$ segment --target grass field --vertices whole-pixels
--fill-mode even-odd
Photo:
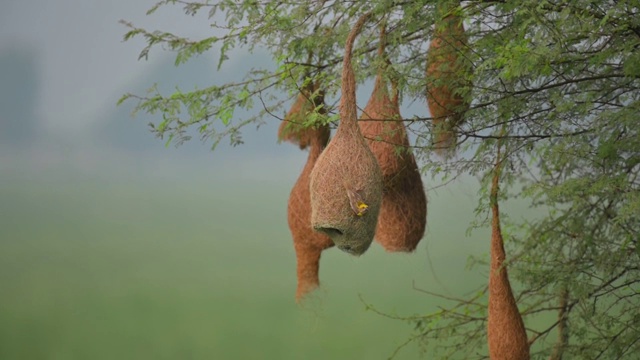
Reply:
[[[360,297],[385,313],[406,316],[434,311],[437,300],[413,289],[413,285],[448,294],[460,294],[484,282],[487,275],[464,270],[468,254],[488,251],[488,233],[478,232],[472,237],[465,237],[466,226],[473,217],[475,189],[459,184],[430,194],[428,234],[414,254],[387,254],[378,245],[358,259],[333,249],[324,253],[321,265],[322,288],[304,306],[295,305],[295,259],[285,215],[287,196],[294,179],[283,182],[208,179],[181,180],[145,177],[117,179],[71,172],[59,172],[47,175],[3,173],[0,198],[0,359],[385,359],[411,335],[412,324],[367,311]],[[413,359],[421,357],[417,345],[404,348],[396,359]]]

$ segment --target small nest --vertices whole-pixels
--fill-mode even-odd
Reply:
[[[499,165],[496,165],[496,169],[493,177],[491,193],[492,227],[490,273],[488,290],[489,294],[487,329],[487,336],[490,358],[494,359],[517,360],[526,360],[530,358],[529,346],[525,326],[510,285],[507,270],[504,265],[506,257],[500,225],[498,199]],[[498,152],[497,159],[501,157]]]
[[[434,139],[436,152],[442,156],[446,157],[454,153],[457,142],[456,128],[461,124],[464,118],[464,113],[469,109],[469,104],[461,94],[461,89],[467,86],[470,69],[460,57],[460,53],[465,50],[467,41],[462,19],[457,16],[451,15],[446,17],[436,29],[427,54],[426,76],[427,80],[427,100],[433,123]]]
[[[355,38],[369,15],[362,16],[354,26],[346,42],[342,78],[342,94],[340,106],[340,123],[333,139],[320,156],[311,174],[311,205],[312,209],[311,222],[314,229],[328,235],[339,249],[354,255],[361,255],[368,249],[374,237],[382,198],[382,175],[378,163],[364,139],[358,128],[355,89],[355,78],[351,64],[352,49]]]

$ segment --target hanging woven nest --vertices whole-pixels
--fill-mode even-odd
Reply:
[[[437,25],[427,53],[426,81],[427,79],[426,94],[429,110],[433,121],[434,147],[439,155],[447,157],[455,153],[455,148],[457,144],[457,129],[463,122],[464,114],[469,108],[469,104],[462,93],[463,89],[468,86],[471,69],[463,55],[467,48],[467,39],[463,24],[463,19],[455,15],[448,15]]]
[[[329,141],[330,130],[328,125],[324,125],[308,127],[303,126],[308,116],[316,109],[321,113],[325,113],[324,100],[316,85],[303,88],[292,107],[279,127],[278,134],[279,139],[291,142],[299,145],[301,149],[309,148],[309,155],[306,163],[289,196],[287,213],[288,217],[288,223],[293,239],[297,263],[297,278],[296,301],[301,301],[304,296],[319,286],[319,271],[320,259],[322,251],[333,246],[333,242],[327,235],[314,231],[311,226],[310,179],[311,172],[318,158]]]
[[[414,250],[424,235],[426,224],[427,203],[422,181],[415,159],[411,151],[406,129],[400,114],[397,91],[394,95],[394,100],[390,99],[382,68],[376,77],[373,92],[361,116],[359,123],[362,134],[367,140],[368,145],[378,162],[382,172],[384,188],[382,204],[378,220],[375,238],[388,252],[410,252]],[[381,32],[380,43],[378,54],[381,61],[385,64],[385,30],[383,25]]]
[[[310,175],[318,157],[326,145],[329,138],[329,130],[327,125],[312,131],[314,133],[309,135],[309,155],[306,163],[290,194],[288,205],[288,223],[293,239],[297,262],[297,281],[296,300],[300,301],[305,295],[318,287],[320,283],[319,278],[319,264],[322,251],[333,246],[333,241],[325,234],[314,231],[311,225],[311,211],[309,187],[310,181]]]
[[[490,358],[494,359],[515,360],[528,360],[530,356],[529,344],[524,323],[513,294],[505,264],[506,257],[500,223],[498,200],[498,188],[500,172],[500,150],[498,154],[492,182],[491,193],[492,226],[490,272],[488,291],[489,295],[487,330],[487,336]]]
[[[312,214],[311,221],[314,229],[328,235],[339,249],[354,255],[361,255],[367,250],[373,240],[382,198],[382,175],[378,164],[361,133],[357,121],[356,98],[355,93],[356,83],[351,61],[353,44],[356,37],[369,15],[365,14],[358,20],[348,37],[346,42],[342,76],[342,94],[340,106],[340,122],[335,136],[320,156],[312,172],[310,185]]]

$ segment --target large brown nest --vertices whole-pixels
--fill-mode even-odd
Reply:
[[[364,109],[359,122],[361,131],[378,162],[382,172],[384,188],[383,198],[376,231],[375,238],[387,251],[396,252],[410,252],[414,250],[424,235],[426,224],[427,203],[422,181],[415,159],[411,151],[408,136],[400,114],[398,101],[397,89],[393,101],[390,97],[382,72],[379,72],[376,77],[374,88],[368,103]],[[384,52],[385,30],[383,25],[381,32],[381,38],[379,52],[380,60],[385,60]]]
[[[467,47],[467,40],[462,19],[455,15],[449,15],[444,18],[441,23],[437,24],[427,55],[426,77],[427,81],[427,99],[429,110],[433,119],[434,145],[436,152],[442,156],[448,156],[455,152],[455,148],[457,144],[457,135],[456,130],[464,118],[464,113],[469,109],[469,104],[461,93],[469,80],[470,67],[463,56]]]
[[[311,219],[313,228],[328,235],[339,249],[354,255],[361,255],[368,249],[374,237],[382,198],[382,176],[379,165],[360,132],[357,120],[357,114],[355,90],[355,78],[351,62],[353,44],[356,37],[369,15],[365,14],[357,21],[348,37],[346,42],[342,76],[342,94],[340,106],[340,122],[335,136],[320,156],[312,172],[310,185],[312,214]]]

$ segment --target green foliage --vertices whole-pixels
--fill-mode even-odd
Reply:
[[[373,76],[378,68],[376,54],[379,21],[387,21],[387,51],[391,65],[387,72],[398,82],[404,101],[423,101],[425,90],[425,58],[434,23],[450,12],[465,18],[469,49],[460,49],[462,64],[474,70],[455,90],[472,102],[459,129],[460,157],[446,161],[431,156],[430,118],[423,113],[405,115],[416,134],[416,155],[423,160],[425,172],[450,179],[465,174],[485,178],[495,159],[495,140],[502,139],[507,153],[502,184],[503,200],[518,198],[547,213],[537,219],[510,219],[505,231],[511,274],[520,286],[518,302],[526,321],[532,315],[549,314],[552,321],[527,329],[535,347],[534,358],[547,358],[556,344],[551,336],[559,323],[553,316],[563,310],[569,342],[561,345],[568,358],[622,358],[640,352],[640,330],[635,325],[640,301],[640,277],[638,241],[640,228],[640,125],[640,0],[598,3],[590,1],[452,2],[430,1],[402,2],[229,1],[195,3],[166,0],[155,6],[150,12],[162,6],[180,4],[187,15],[207,10],[214,29],[222,35],[194,41],[159,31],[150,32],[125,22],[130,29],[124,39],[143,35],[147,43],[139,56],[147,58],[150,49],[159,45],[176,52],[176,65],[215,47],[220,53],[219,64],[226,62],[232,49],[242,48],[250,52],[258,48],[268,50],[277,66],[276,70],[258,69],[249,73],[244,81],[165,96],[153,89],[145,96],[127,94],[119,101],[138,100],[136,109],[162,115],[152,130],[161,137],[172,135],[175,142],[186,141],[185,129],[197,126],[203,138],[216,144],[226,136],[237,142],[242,127],[274,113],[286,101],[279,98],[282,92],[295,96],[301,78],[319,79],[328,95],[337,95],[343,43],[355,18],[370,10],[374,18],[363,31],[355,51],[359,81]],[[476,356],[475,347],[483,341],[486,316],[484,298],[475,294],[467,298],[451,298],[451,307],[414,320],[416,335],[412,338],[432,348],[442,348],[442,356]],[[488,190],[485,182],[478,196],[477,220],[471,227],[486,225]],[[249,109],[258,98],[264,111],[254,117],[238,119],[236,109]],[[567,293],[567,306],[558,306],[559,293]],[[335,120],[335,108],[328,106],[330,120]]]

